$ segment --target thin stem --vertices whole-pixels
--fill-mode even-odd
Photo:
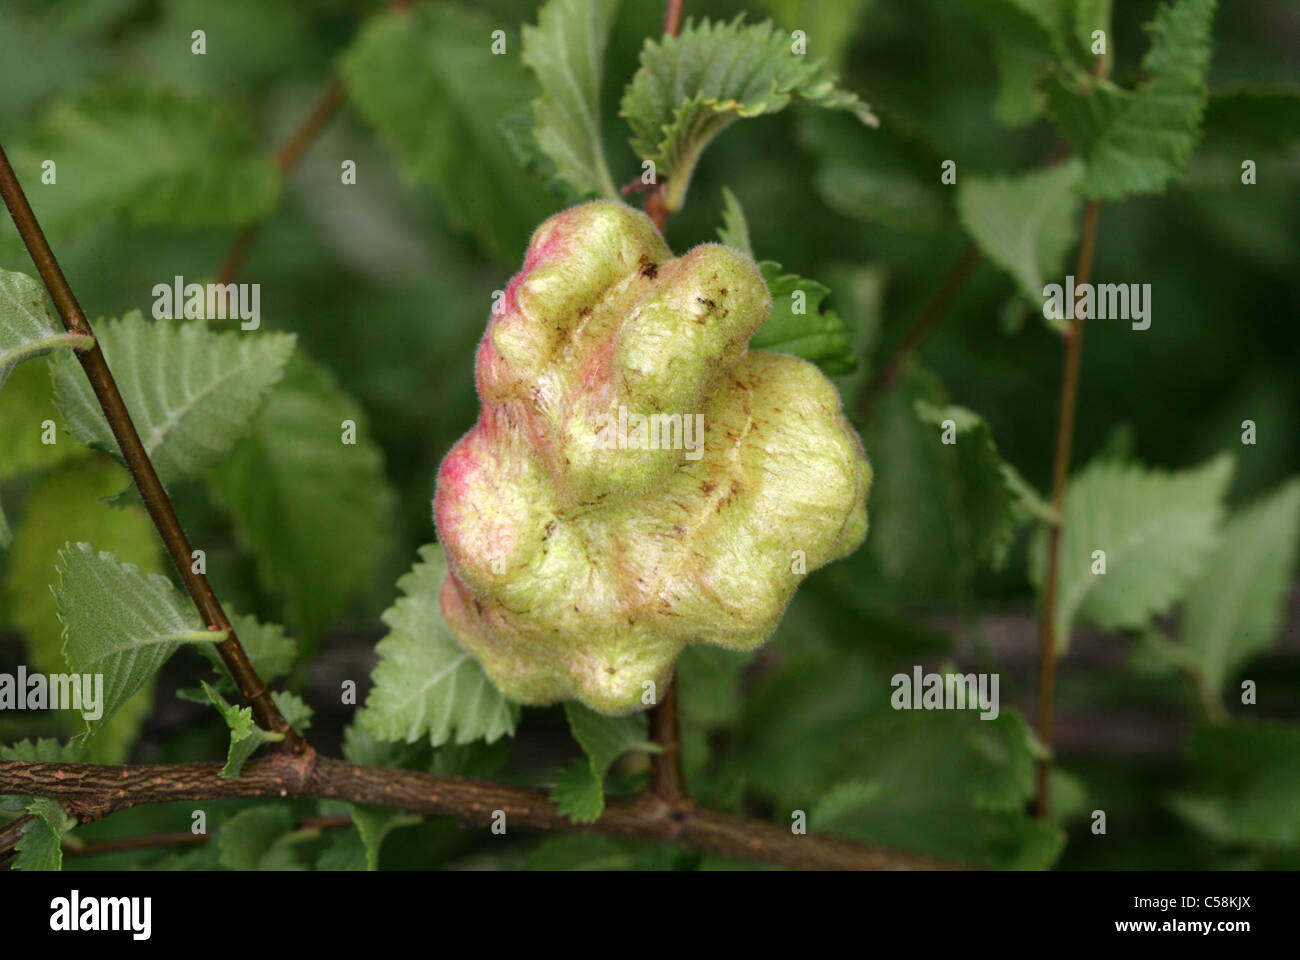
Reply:
[[[472,825],[490,827],[498,810],[505,814],[506,830],[518,827],[623,836],[679,844],[733,858],[765,861],[790,867],[817,869],[953,869],[957,867],[925,857],[899,853],[837,837],[795,834],[786,826],[727,813],[698,809],[684,812],[680,818],[664,817],[663,802],[652,795],[610,801],[600,819],[592,824],[575,824],[557,809],[544,790],[409,771],[359,766],[326,757],[309,764],[286,753],[249,761],[237,780],[220,777],[221,763],[201,763],[114,767],[86,764],[0,762],[0,792],[55,797],[79,820],[86,823],[127,807],[153,803],[240,797],[311,797],[399,809],[427,816],[451,817]]]
[[[855,412],[855,420],[862,425],[868,420],[877,402],[896,382],[908,361],[947,312],[953,300],[980,260],[979,246],[972,242],[965,249],[940,286],[926,303],[900,342],[889,360],[863,391]]]
[[[64,852],[64,856],[83,857],[157,848],[182,847],[199,845],[212,838],[216,834],[203,833],[180,832],[175,833],[113,838],[83,842],[78,846],[69,845]],[[300,831],[309,830],[316,831],[345,828],[352,825],[354,819],[348,814],[329,816],[307,817],[300,820],[295,830]]]
[[[682,18],[684,0],[668,0],[664,24],[664,34],[675,37],[679,32]]]
[[[1053,474],[1052,503],[1054,517],[1049,526],[1048,558],[1040,623],[1040,656],[1038,736],[1049,753],[1038,764],[1036,813],[1045,820],[1050,814],[1050,776],[1052,764],[1050,753],[1053,734],[1053,700],[1058,642],[1055,619],[1063,525],[1064,502],[1069,470],[1076,411],[1082,346],[1085,322],[1078,309],[1074,309],[1072,325],[1064,334],[1065,356]],[[1075,274],[1076,289],[1081,291],[1090,281],[1095,247],[1099,208],[1099,201],[1091,200],[1085,205],[1082,234]]]
[[[308,113],[275,153],[273,162],[282,173],[286,173],[294,167],[340,106],[343,100],[344,89],[341,81],[335,77],[316,100]],[[225,284],[234,282],[256,238],[260,228],[259,222],[254,221],[241,228],[224,257],[214,279],[216,283]]]
[[[678,683],[674,680],[669,686],[661,700],[650,712],[650,734],[653,741],[661,747],[661,752],[651,756],[651,769],[650,792],[674,807],[674,815],[679,816],[681,811],[689,806],[689,797],[681,764],[681,751],[678,712]]]
[[[10,822],[0,829],[0,859],[8,851],[14,848],[21,839],[26,826],[37,818],[31,814],[26,814]]]
[[[636,190],[643,193],[643,208],[658,230],[663,233],[668,219],[672,211],[667,204],[663,196],[666,180],[659,177],[653,186]],[[684,0],[668,0],[664,22],[664,34],[668,36],[676,36],[680,30]],[[625,194],[637,189],[634,184],[621,190]]]
[[[300,752],[307,746],[282,715],[248,657],[205,575],[195,571],[192,550],[170,499],[149,458],[98,343],[76,354],[97,398],[147,510],[185,586],[209,630],[227,633],[218,646],[222,659],[254,713],[257,723],[267,730],[286,735],[278,746]],[[0,147],[0,194],[68,332],[88,336],[94,336],[84,314],[45,237],[2,147]]]

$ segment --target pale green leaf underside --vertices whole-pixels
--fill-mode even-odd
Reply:
[[[681,204],[698,157],[714,136],[735,120],[779,112],[795,101],[851,112],[865,123],[874,125],[877,119],[856,95],[837,86],[822,62],[793,52],[790,36],[769,22],[745,26],[741,16],[730,22],[687,23],[678,36],[647,41],[641,55],[641,66],[626,90],[620,110],[633,129],[632,147],[640,157],[654,161],[658,177],[669,181],[666,203],[671,211]]]
[[[166,578],[156,574],[142,575],[134,565],[120,562],[110,553],[97,553],[89,544],[79,543],[60,551],[54,590],[58,614],[65,631],[64,652],[71,673],[103,675],[102,716],[86,722],[86,739],[93,737],[127,700],[149,681],[183,642],[219,642],[227,636],[222,632],[206,630],[190,603]]]
[[[213,332],[201,323],[150,322],[136,310],[121,319],[100,323],[97,337],[145,448],[164,484],[187,478],[220,462],[249,428],[270,387],[279,380],[294,345],[294,335],[277,333]],[[71,432],[85,444],[120,457],[117,443],[87,380],[72,357],[55,360],[52,373],[59,407]]]
[[[441,547],[435,544],[420,548],[420,561],[396,584],[403,595],[381,616],[390,631],[375,649],[381,658],[372,675],[374,683],[359,721],[365,730],[377,739],[413,742],[426,735],[433,747],[449,742],[462,744],[481,739],[491,742],[514,732],[519,710],[490,683],[478,662],[462,650],[443,620],[438,596],[447,570]]]
[[[1082,201],[1074,188],[1083,175],[1083,164],[1075,158],[1045,170],[1013,177],[989,178],[967,175],[960,179],[957,196],[957,209],[964,227],[987,257],[1013,277],[1023,295],[1033,303],[1041,303],[1045,280],[1060,281],[1066,257],[1077,236],[1078,212]]]
[[[94,341],[92,337],[67,332],[53,314],[46,291],[42,284],[27,275],[0,268],[0,388],[4,385],[12,368],[23,360],[43,354],[60,347],[83,349],[90,347]]]
[[[659,747],[648,740],[648,723],[644,712],[618,717],[610,717],[596,712],[575,701],[565,702],[565,710],[572,733],[586,755],[586,762],[579,761],[560,772],[550,797],[575,822],[592,822],[600,816],[604,806],[604,778],[613,762],[624,753],[635,750],[657,752]]]
[[[607,166],[601,137],[599,100],[604,54],[619,0],[551,0],[539,10],[537,26],[524,25],[522,62],[536,75],[543,95],[532,102],[535,141],[540,149],[554,162],[557,174],[583,197],[601,195],[616,200],[618,195]]]
[[[1218,695],[1236,667],[1270,647],[1281,627],[1284,600],[1295,563],[1300,531],[1300,480],[1293,479],[1276,491],[1234,514],[1224,526],[1222,544],[1206,563],[1204,575],[1189,589],[1183,610],[1180,633],[1181,647],[1190,655],[1209,694]]]
[[[1218,532],[1223,512],[1222,500],[1233,471],[1232,458],[1224,454],[1197,468],[1171,473],[1107,461],[1094,462],[1073,478],[1066,491],[1056,618],[1057,641],[1064,652],[1072,623],[1081,618],[1104,630],[1140,629],[1184,595],[1188,587],[1206,570],[1206,562],[1218,544]],[[1040,586],[1045,568],[1045,534],[1039,533],[1030,554],[1030,577]],[[1106,574],[1093,574],[1093,552],[1105,551]]]

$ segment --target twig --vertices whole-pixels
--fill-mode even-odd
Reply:
[[[113,838],[85,842],[77,846],[69,845],[64,851],[65,856],[85,857],[146,849],[200,845],[216,834],[203,833],[179,832],[175,833]],[[353,820],[350,814],[329,816],[305,817],[298,822],[297,830],[321,830],[345,828],[352,825]]]
[[[496,811],[504,812],[507,831],[516,827],[612,835],[675,843],[733,858],[765,861],[790,867],[817,869],[957,869],[954,865],[915,855],[898,853],[842,838],[814,834],[796,835],[786,826],[726,813],[700,809],[684,813],[680,820],[664,816],[663,802],[651,795],[610,801],[600,819],[592,824],[574,824],[551,803],[544,790],[394,769],[359,766],[326,757],[309,766],[285,753],[248,762],[237,780],[220,777],[221,763],[202,763],[114,767],[86,764],[0,762],[0,792],[56,797],[80,822],[92,821],[120,809],[143,804],[239,797],[312,797],[399,809],[423,815],[455,818],[472,825],[491,826]]]
[[[30,813],[17,818],[0,829],[0,861],[4,858],[5,853],[13,849],[21,839],[26,826],[34,820],[35,816]]]
[[[890,359],[863,391],[855,412],[855,418],[860,426],[867,421],[880,397],[894,385],[907,362],[948,310],[954,298],[979,261],[980,255],[978,246],[973,242],[968,244],[961,257],[948,274],[941,285],[926,303],[912,325],[899,343]]]
[[[680,29],[684,0],[668,0],[664,24],[664,34],[672,36],[676,36]]]
[[[654,185],[641,185],[636,181],[622,188],[622,193],[626,195],[631,192],[641,192],[643,196],[643,207],[646,213],[659,231],[663,232],[671,212],[664,199],[663,192],[667,179],[657,176]],[[680,29],[684,0],[668,0],[664,22],[664,34],[668,36],[676,36]]]
[[[195,572],[191,548],[172,503],[147,454],[98,343],[76,354],[97,398],[147,510],[189,594],[208,628],[228,635],[217,645],[222,659],[254,713],[257,723],[268,731],[285,734],[278,746],[300,754],[307,745],[281,714],[245,652],[205,574]],[[68,332],[92,337],[92,331],[39,225],[2,147],[0,147],[0,194]]]
[[[282,173],[286,173],[293,168],[342,103],[344,90],[341,80],[335,78],[319,96],[306,116],[274,154],[274,163]],[[234,282],[259,231],[260,223],[255,221],[242,226],[224,257],[215,277],[215,283],[226,284]]]
[[[684,810],[689,809],[690,803],[681,764],[681,752],[678,713],[678,683],[674,680],[669,685],[662,699],[650,712],[650,737],[661,748],[661,752],[651,755],[651,768],[650,792],[662,799],[674,809],[672,815],[679,817]]]
[[[1054,682],[1058,644],[1055,617],[1063,523],[1064,499],[1068,478],[1076,409],[1083,334],[1086,322],[1078,309],[1073,309],[1074,318],[1071,327],[1064,332],[1065,355],[1053,476],[1052,501],[1054,517],[1049,524],[1048,564],[1044,584],[1044,597],[1040,617],[1040,652],[1038,730],[1039,737],[1049,754],[1039,761],[1036,810],[1038,817],[1046,819],[1049,814]],[[1082,233],[1075,275],[1076,289],[1081,290],[1090,282],[1099,211],[1099,201],[1091,200],[1085,205]]]

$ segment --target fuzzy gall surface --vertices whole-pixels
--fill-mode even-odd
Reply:
[[[842,414],[837,390],[813,364],[790,356],[746,349],[749,339],[770,314],[771,298],[754,262],[729,247],[705,243],[676,260],[647,216],[620,203],[597,200],[547,219],[534,233],[523,265],[494,310],[477,354],[478,423],[447,455],[439,471],[433,514],[450,569],[439,598],[448,625],[504,695],[528,705],[576,699],[608,715],[645,708],[648,680],[662,697],[679,654],[688,642],[751,651],[770,637],[804,574],[854,551],[866,536],[870,469],[857,434]]]

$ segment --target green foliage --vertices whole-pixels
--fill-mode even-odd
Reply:
[[[25,363],[14,369],[0,392],[0,480],[40,469],[52,467],[62,462],[82,455],[84,451],[75,443],[42,443],[45,420],[53,421],[55,438],[61,438],[66,428],[53,402],[53,392],[48,369],[48,357]]]
[[[929,142],[910,131],[887,125],[872,131],[844,117],[810,112],[799,117],[799,140],[819,163],[812,183],[821,201],[831,210],[854,219],[899,230],[927,233],[938,230],[950,221],[950,194],[937,175],[945,158]]]
[[[613,200],[619,197],[606,164],[600,128],[600,93],[604,53],[619,0],[551,0],[540,8],[537,26],[524,25],[522,62],[534,73],[542,89],[542,96],[533,101],[533,136],[538,147],[554,164],[557,175],[583,197],[602,195]]]
[[[283,734],[266,731],[255,723],[250,706],[236,707],[227,702],[215,688],[205,682],[201,682],[203,690],[212,704],[222,716],[230,730],[230,743],[226,762],[219,775],[228,779],[238,778],[244,764],[258,748],[266,744],[283,740]],[[309,729],[313,711],[298,697],[291,693],[278,691],[272,694],[274,702],[290,725],[300,734]]]
[[[131,696],[144,686],[183,642],[208,643],[225,640],[225,632],[205,630],[190,602],[165,578],[156,574],[145,575],[132,564],[122,562],[108,552],[97,553],[89,544],[81,543],[60,550],[54,592],[59,618],[65,630],[64,654],[69,668],[74,674],[103,674],[103,699],[100,717],[86,719],[85,738],[93,738]]]
[[[120,217],[136,227],[163,223],[186,227],[240,224],[267,215],[279,197],[281,179],[269,156],[256,148],[248,128],[221,102],[135,81],[117,81],[73,93],[53,103],[32,135],[14,151],[13,164],[22,182],[40,184],[45,160],[56,162],[57,189],[28,189],[34,210],[44,226],[66,232],[106,217]]]
[[[627,752],[634,751],[656,752],[658,748],[648,740],[646,714],[638,713],[617,717],[602,715],[576,702],[567,702],[564,707],[570,730],[586,755],[561,771],[551,791],[551,798],[562,812],[578,823],[592,823],[603,813],[605,799],[604,788],[605,777],[614,761]]]
[[[291,811],[284,804],[266,804],[243,810],[222,825],[215,842],[218,846],[220,866],[233,870],[268,870],[292,868],[299,865],[288,842],[293,823]]]
[[[920,398],[915,404],[918,419],[936,430],[943,445],[942,435],[950,421],[953,431],[953,467],[957,480],[955,492],[955,513],[963,519],[961,551],[979,561],[1001,564],[1009,547],[1016,517],[1012,479],[1014,474],[999,456],[989,426],[980,416],[960,406],[938,407]]]
[[[1300,807],[1293,801],[1300,788],[1300,731],[1292,725],[1238,720],[1228,724],[1202,725],[1192,735],[1188,754],[1196,775],[1193,784],[1169,798],[1175,812],[1198,831],[1219,842],[1265,849],[1288,849],[1294,854],[1300,847]]]
[[[297,645],[293,638],[287,636],[283,627],[277,624],[260,622],[252,615],[230,615],[230,620],[241,645],[261,679],[269,683],[289,673],[297,653]],[[225,681],[221,686],[234,690],[235,684],[218,652],[212,647],[202,646],[197,649],[213,662],[214,667]]]
[[[388,543],[393,494],[384,476],[382,458],[368,421],[356,403],[339,388],[330,374],[312,361],[298,355],[287,366],[282,383],[274,390],[250,432],[208,476],[213,497],[233,515],[241,538],[256,556],[262,584],[285,597],[290,620],[302,635],[312,636],[339,611],[373,569],[378,555]],[[346,420],[355,424],[355,443],[343,443]]]
[[[1113,0],[1072,0],[1071,5],[1074,11],[1074,36],[1079,49],[1082,53],[1089,54],[1092,48],[1094,31],[1101,30],[1107,34],[1107,56],[1114,57],[1111,26]]]
[[[826,818],[824,823],[810,817],[809,829],[826,829],[874,843],[922,852],[957,862],[1024,869],[1047,868],[1059,855],[1063,839],[1056,829],[1030,818],[1023,810],[1032,792],[1033,755],[1029,732],[1018,715],[1004,709],[996,719],[983,720],[965,711],[896,711],[889,706],[890,677],[855,655],[842,655],[837,662],[814,656],[795,661],[762,682],[748,699],[740,731],[740,761],[752,787],[770,798],[778,819],[788,823],[793,812],[801,809]]]
[[[356,828],[336,832],[318,858],[315,865],[317,870],[332,871],[359,871],[367,869],[367,852],[362,836]]]
[[[1183,170],[1200,136],[1200,125],[1207,97],[1206,78],[1212,49],[1211,28],[1216,0],[1174,0],[1161,6],[1149,29],[1152,44],[1142,63],[1150,82],[1131,92],[1107,82],[1052,76],[1047,83],[1047,98],[1052,119],[1086,159],[1087,169],[1079,188],[1086,196],[1114,201],[1133,194],[1159,192]]]
[[[779,112],[797,100],[832,110],[848,110],[864,123],[875,124],[875,117],[856,95],[837,86],[822,63],[793,53],[789,36],[769,23],[745,26],[739,16],[729,23],[688,22],[677,36],[665,36],[658,42],[648,38],[641,56],[641,66],[626,90],[620,111],[634,131],[632,145],[638,156],[655,163],[657,178],[669,182],[665,200],[668,210],[676,210],[683,202],[698,159],[712,139],[735,120]]]
[[[1038,90],[1039,80],[1048,64],[1067,59],[1068,22],[1072,0],[968,0],[969,4],[987,25],[992,39],[999,75],[999,87],[993,110],[999,121],[1008,126],[1017,127],[1029,123],[1042,112],[1042,98]]]
[[[1204,120],[1206,142],[1230,141],[1235,144],[1269,152],[1281,151],[1300,140],[1300,86],[1277,84],[1252,84],[1238,83],[1211,91]]]
[[[724,203],[723,212],[723,223],[718,232],[719,241],[741,252],[752,259],[756,259],[750,238],[748,226],[743,209],[732,191],[724,186],[722,193]]]
[[[24,631],[27,655],[33,668],[46,672],[64,672],[63,629],[56,614],[55,595],[50,591],[60,553],[66,543],[84,538],[147,574],[162,573],[161,547],[142,507],[134,504],[117,510],[97,502],[120,491],[127,482],[126,472],[111,462],[84,460],[58,468],[42,476],[24,503],[17,522],[17,530],[6,583],[14,623]],[[60,446],[74,448],[66,439]]]
[[[251,707],[233,707],[209,684],[202,682],[202,688],[211,702],[222,716],[230,730],[230,743],[226,762],[221,771],[221,776],[228,779],[237,778],[242,770],[243,765],[261,745],[283,739],[283,735],[268,732],[257,726],[253,719]]]
[[[178,325],[166,321],[148,322],[136,310],[120,319],[98,324],[99,342],[147,453],[164,484],[191,477],[224,460],[240,437],[247,433],[271,386],[279,380],[294,346],[294,336],[275,333],[214,333],[198,322]],[[121,458],[119,448],[85,375],[72,357],[65,357],[53,364],[52,373],[60,410],[74,436],[87,445]]]
[[[1188,589],[1180,626],[1180,643],[1194,663],[1197,674],[1211,696],[1217,696],[1238,666],[1270,646],[1282,627],[1284,601],[1295,570],[1297,545],[1300,540],[1300,479],[1294,479],[1267,496],[1233,514],[1223,528],[1221,545],[1206,561],[1203,575]]]
[[[1051,168],[1014,177],[984,178],[966,174],[958,183],[957,207],[963,226],[990,260],[1009,273],[1016,280],[1019,290],[1032,304],[1042,303],[1044,279],[1063,276],[1066,258],[1077,238],[1081,201],[1074,189],[1083,174],[1082,163],[1071,159]]]
[[[852,346],[850,328],[834,311],[821,311],[821,304],[831,291],[823,284],[792,274],[783,274],[781,264],[764,259],[758,265],[772,297],[772,309],[769,318],[750,340],[750,348],[790,354],[815,362],[829,374],[853,373],[857,362]],[[723,225],[718,232],[719,239],[749,256],[754,257],[743,211],[733,193],[724,189]]]
[[[16,847],[17,854],[11,868],[20,871],[56,871],[62,868],[62,836],[74,823],[57,801],[47,798],[36,798],[27,805],[26,812],[34,815],[34,819],[24,828],[22,837]]]
[[[920,603],[963,598],[980,563],[1001,564],[1020,515],[1014,479],[1017,475],[1000,459],[988,424],[971,411],[947,404],[946,393],[930,373],[915,365],[902,376],[898,385],[882,398],[862,437],[875,471],[870,502],[872,530],[863,549],[867,554],[850,562],[872,561],[876,578],[884,577],[892,596],[902,595]],[[954,444],[944,443],[944,421],[952,419]]]
[[[1066,490],[1056,616],[1056,637],[1061,653],[1068,647],[1070,628],[1080,618],[1106,630],[1143,629],[1151,618],[1168,610],[1201,574],[1218,543],[1218,529],[1223,513],[1222,501],[1234,468],[1232,457],[1224,454],[1197,468],[1171,473],[1107,461],[1094,462],[1073,478]],[[1035,584],[1041,584],[1046,564],[1046,532],[1039,533],[1030,552],[1029,576]],[[1105,574],[1093,573],[1096,550],[1105,551]]]
[[[729,727],[739,718],[741,704],[740,677],[753,660],[753,654],[741,653],[706,644],[691,644],[684,650],[677,663],[675,680],[680,698],[680,712],[691,723],[707,729]]]
[[[879,798],[883,790],[881,782],[852,779],[833,786],[822,795],[808,815],[809,827],[820,832],[833,832],[839,829],[850,828],[855,819],[863,814],[871,804]]]
[[[497,21],[468,9],[422,3],[409,11],[374,17],[343,56],[341,67],[350,100],[396,150],[409,177],[437,189],[448,219],[460,229],[472,232],[489,252],[505,263],[518,259],[531,229],[552,211],[543,191],[517,166],[498,125],[533,86],[516,56],[493,56],[488,45]]]
[[[850,341],[851,333],[845,322],[833,311],[821,309],[821,303],[830,292],[824,284],[792,274],[783,274],[781,265],[773,261],[762,261],[759,266],[773,298],[772,314],[750,341],[751,348],[792,354],[815,362],[830,374],[852,373],[857,365]]]
[[[396,584],[402,594],[381,618],[390,631],[375,649],[381,659],[372,674],[374,683],[360,721],[364,730],[376,739],[414,742],[425,735],[434,747],[449,742],[464,744],[481,738],[491,742],[515,731],[519,708],[505,699],[489,682],[478,663],[462,650],[443,620],[438,597],[447,570],[441,547],[435,544],[420,548],[420,561]]]
[[[1065,57],[1069,10],[1074,0],[967,0],[992,27],[1024,44],[1032,44],[1061,58]]]
[[[802,30],[807,35],[808,55],[818,59],[824,59],[833,69],[840,69],[849,45],[866,10],[873,4],[875,0],[764,0],[764,5],[778,22],[789,31]]]
[[[20,361],[46,353],[61,347],[85,349],[93,345],[94,338],[66,332],[55,315],[44,287],[38,282],[23,274],[0,269],[0,387],[4,386],[10,372]]]

